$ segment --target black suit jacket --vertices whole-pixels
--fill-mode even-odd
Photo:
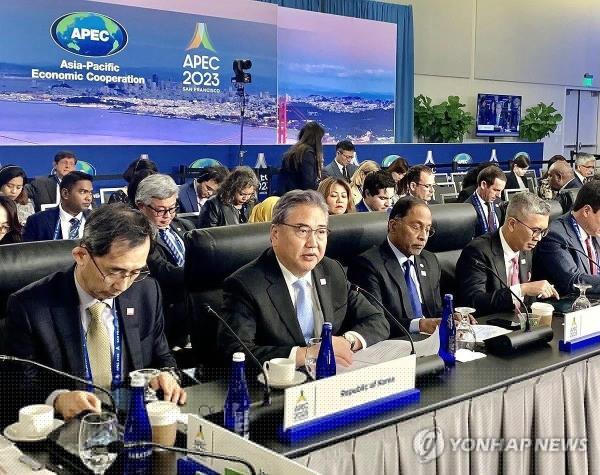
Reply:
[[[549,233],[536,247],[533,260],[533,272],[535,281],[544,279],[554,284],[560,295],[578,292],[572,285],[580,282],[592,285],[589,293],[600,293],[600,275],[591,275],[589,259],[586,258],[587,251],[579,240],[570,222],[570,212],[554,220],[550,225]],[[592,237],[596,257],[600,257],[600,244],[597,237]],[[561,249],[562,244],[578,249],[581,254],[572,249]]]
[[[224,284],[224,298],[223,317],[261,362],[277,357],[287,358],[293,346],[305,346],[304,338],[282,273],[272,249],[268,249],[255,260],[240,269],[227,279]],[[351,291],[342,267],[338,262],[325,257],[312,271],[313,282],[316,288],[325,321],[331,322],[333,326],[333,335],[340,335],[349,330],[357,331],[370,346],[389,337],[389,325],[380,309],[376,308],[359,293]],[[225,357],[230,360],[232,353],[241,349],[238,343],[221,327],[219,334],[219,342]]]
[[[37,212],[41,210],[41,204],[50,204],[57,203],[57,178],[53,175],[46,177],[40,177],[33,180],[31,184],[28,185],[28,192],[34,204],[35,210]]]
[[[23,230],[23,241],[36,241],[53,240],[57,223],[59,220],[60,213],[58,205],[57,207],[38,212],[30,216],[27,220]],[[59,232],[59,239],[62,239],[62,234]]]
[[[517,178],[514,172],[510,172],[506,173],[506,175],[507,179],[505,189],[520,189],[520,186],[518,182]],[[524,190],[527,189],[526,178],[527,177],[522,177],[523,183],[525,187]]]
[[[281,195],[288,191],[296,189],[304,190],[309,189],[316,190],[320,179],[320,164],[313,150],[307,150],[304,154],[297,169],[292,168],[284,159],[279,176],[279,190]]]
[[[463,250],[457,262],[456,269],[457,288],[458,296],[456,304],[475,308],[478,316],[501,312],[511,312],[514,308],[511,294],[506,285],[502,285],[494,275],[484,268],[476,264],[480,262],[491,268],[506,282],[506,267],[504,261],[504,255],[498,230],[481,236],[470,242]],[[521,283],[530,282],[532,263],[531,251],[521,251],[519,257],[519,275]]]
[[[189,326],[185,306],[184,267],[178,267],[162,238],[158,235],[153,249],[148,258],[147,263],[152,276],[158,281],[162,292],[165,312],[165,332],[170,348],[176,345],[185,346],[189,332]],[[174,218],[169,228],[185,242],[184,236],[186,232],[194,229],[193,223],[181,218]]]
[[[351,282],[363,288],[377,297],[383,304],[400,322],[409,331],[410,322],[414,317],[404,276],[404,272],[386,239],[381,245],[373,247],[354,259],[350,264],[348,270],[348,277]],[[433,253],[423,250],[419,256],[415,256],[415,267],[422,298],[422,309],[425,317],[438,317],[442,309],[442,304],[439,284],[441,272],[437,258]],[[399,336],[403,334],[396,324],[390,321],[391,336]]]
[[[475,230],[475,238],[485,233],[483,223],[486,219],[485,215],[481,214],[478,207],[473,206],[477,214],[478,218]],[[503,224],[503,214],[502,210],[500,206],[497,202],[493,202],[492,206],[497,218],[498,228]],[[465,203],[469,203],[472,204],[473,197],[476,193],[475,192],[465,200]]]
[[[229,225],[240,224],[240,216],[237,210],[232,205],[226,204],[216,195],[206,201],[201,210],[198,219],[198,228],[203,228],[225,226]],[[242,207],[241,212],[244,217],[242,223],[248,222],[254,203],[247,203]]]
[[[33,360],[80,377],[84,377],[84,357],[82,349],[82,331],[78,296],[74,279],[74,266],[67,270],[58,272],[31,284],[10,296],[7,304],[6,345],[8,354]],[[157,282],[150,277],[143,281],[136,283],[116,298],[116,307],[118,312],[123,344],[123,358],[122,371],[124,378],[132,370],[141,368],[175,366],[175,360],[169,350],[163,331],[163,312],[160,292]],[[14,396],[11,400],[15,413],[22,405],[42,402],[54,389],[86,389],[76,386],[71,382],[28,366],[23,365],[14,372],[9,372],[8,376]],[[133,309],[135,315],[129,315],[127,309]]]

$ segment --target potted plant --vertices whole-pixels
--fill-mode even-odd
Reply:
[[[447,100],[438,104],[432,105],[432,99],[423,95],[418,95],[414,101],[414,122],[415,134],[425,142],[441,143],[458,142],[462,142],[464,134],[466,133],[474,121],[474,116],[464,110],[465,105],[461,103],[458,96],[449,96]]]
[[[520,137],[527,141],[534,142],[540,140],[554,132],[563,118],[561,114],[553,107],[553,102],[549,106],[541,102],[533,107],[528,108],[520,123]]]

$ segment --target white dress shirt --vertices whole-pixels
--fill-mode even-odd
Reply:
[[[477,190],[476,189],[475,194],[481,205],[481,207],[483,211],[486,222],[487,222],[488,218],[488,209],[487,202],[482,199]],[[493,208],[493,204],[492,202],[492,206]]]
[[[84,338],[87,333],[90,317],[87,310],[90,307],[98,301],[83,289],[78,281],[77,276],[74,274],[74,279],[79,301],[79,310],[80,320],[83,330]],[[107,304],[101,317],[102,321],[108,332],[111,350],[111,359],[114,354],[114,317],[112,309],[114,304],[114,299],[110,298],[102,301]],[[50,394],[46,400],[46,404],[53,406],[57,396],[61,394],[69,391],[65,389],[57,389]]]
[[[415,285],[421,304],[423,304],[423,300],[420,288],[420,284],[416,272],[415,260],[413,254],[409,257],[405,256],[402,252],[393,245],[391,241],[387,238],[388,243],[398,261],[402,270],[404,271],[404,267],[404,263],[409,259],[413,264],[410,269],[410,275]],[[420,333],[419,320],[425,316],[420,316],[420,317],[412,319],[409,326],[409,332],[414,333]],[[404,279],[404,272],[402,276],[402,279]]]
[[[577,226],[579,230],[580,241],[583,249],[586,255],[588,254],[588,250],[586,242],[589,236],[590,237],[586,231],[578,224],[577,225]],[[588,257],[595,262],[597,261],[597,260],[594,243],[591,240],[591,246],[592,256]]]
[[[294,282],[301,280],[307,282],[311,290],[311,296],[315,318],[315,322],[324,322],[324,317],[313,280],[311,271],[298,278],[284,266],[277,257],[278,264],[281,270],[294,308],[296,308],[296,304],[298,297],[298,291],[294,286]],[[347,332],[352,334],[362,343],[362,348],[366,348],[367,344],[364,338],[357,332]],[[298,346],[294,346],[291,351],[289,357],[295,361],[296,357],[296,353],[299,347]],[[321,328],[313,328],[313,337],[320,337]]]
[[[511,247],[508,244],[504,237],[502,228],[501,227],[499,232],[503,253],[504,260],[506,271],[506,281],[510,288],[518,297],[522,299],[523,297],[520,284],[510,286],[511,279],[512,261],[515,257],[515,256],[519,257],[519,251],[513,251]],[[514,304],[520,304],[517,299],[513,295],[512,299]]]
[[[78,238],[81,239],[83,235],[84,226],[85,222],[85,218],[82,212],[75,216],[68,213],[63,209],[62,205],[59,205],[59,216],[62,235],[62,239],[69,239],[69,233],[71,226],[70,220],[73,218],[79,219],[80,223],[78,234]]]
[[[586,179],[579,171],[575,170],[574,171],[575,175],[580,179],[581,183],[584,183],[585,185]]]

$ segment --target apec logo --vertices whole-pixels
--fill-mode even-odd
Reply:
[[[73,12],[59,18],[51,25],[51,35],[54,41],[64,50],[81,56],[94,57],[111,56],[123,50],[127,44],[128,36],[125,28],[113,19],[105,15],[91,12]]]

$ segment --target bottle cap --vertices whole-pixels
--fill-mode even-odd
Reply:
[[[245,354],[242,352],[237,352],[233,354],[233,362],[244,362],[245,360]]]
[[[330,329],[332,328],[332,323],[330,322],[324,322],[323,327],[326,327]]]

